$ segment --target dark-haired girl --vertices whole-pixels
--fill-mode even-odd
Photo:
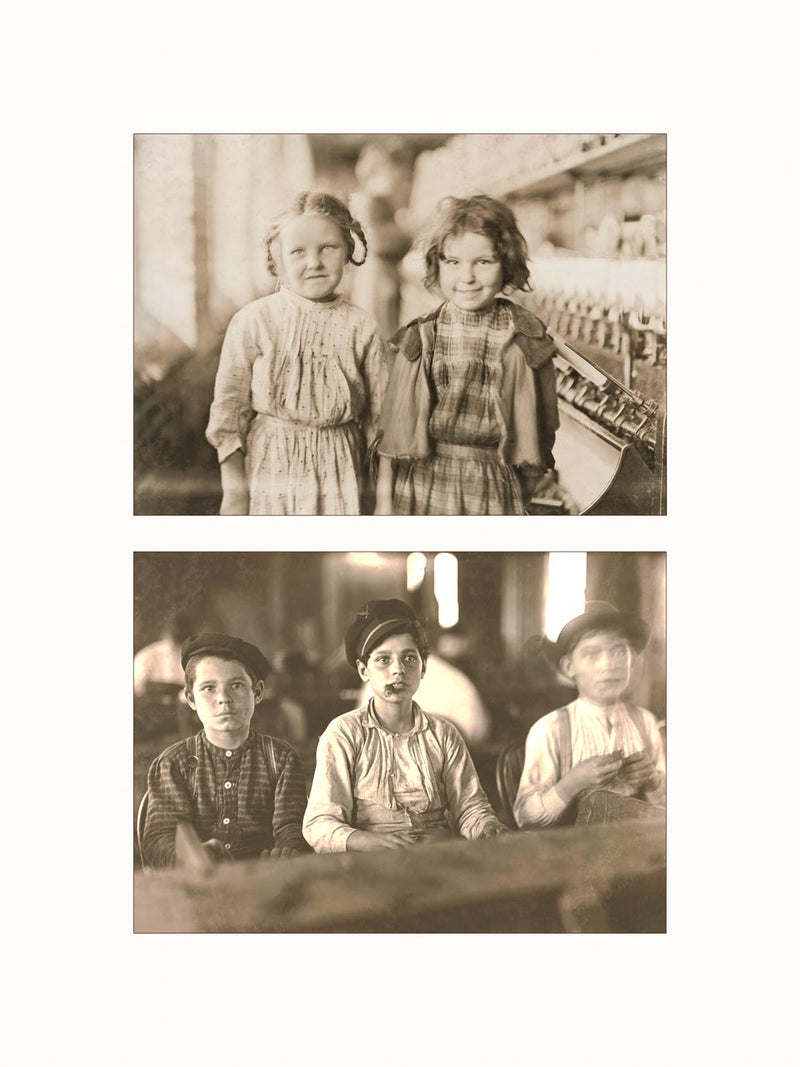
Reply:
[[[380,422],[377,512],[387,514],[472,515],[524,514],[524,502],[552,480],[553,448],[558,420],[552,345],[542,321],[500,294],[530,288],[526,243],[511,210],[501,202],[484,195],[446,201],[440,222],[425,246],[426,288],[441,292],[446,300],[437,310],[404,326],[390,342],[398,350]]]
[[[281,281],[277,292],[249,303],[233,317],[223,344],[206,438],[217,449],[223,490],[221,514],[359,514],[366,441],[373,437],[386,380],[386,354],[377,325],[370,315],[336,292],[347,264],[362,265],[368,248],[361,225],[343,204],[330,194],[305,192],[274,221],[265,239],[268,270]]]

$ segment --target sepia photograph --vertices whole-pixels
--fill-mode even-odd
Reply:
[[[139,933],[666,933],[666,556],[659,552],[353,552],[137,552],[134,557],[133,794],[134,930]]]
[[[665,515],[667,137],[664,133],[526,134],[140,133],[134,136],[134,512],[138,515]]]

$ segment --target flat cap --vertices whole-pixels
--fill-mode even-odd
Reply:
[[[271,672],[269,663],[257,647],[237,637],[221,633],[205,632],[192,635],[184,641],[181,651],[181,664],[184,670],[190,657],[197,655],[220,655],[238,660],[252,673],[257,681],[263,680]]]
[[[345,648],[347,661],[355,668],[358,659],[365,662],[371,651],[382,638],[393,633],[400,633],[411,623],[419,626],[419,619],[412,609],[403,601],[397,599],[369,600],[358,611],[345,636]]]
[[[646,622],[634,614],[621,612],[612,604],[602,601],[588,601],[582,614],[567,622],[561,630],[555,642],[550,641],[546,636],[541,638],[541,649],[550,661],[558,668],[562,657],[570,653],[585,634],[596,630],[611,629],[623,633],[629,641],[634,651],[638,653],[642,651],[649,640],[650,628]]]

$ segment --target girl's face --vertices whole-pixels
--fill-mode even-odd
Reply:
[[[374,694],[390,704],[401,704],[410,700],[419,687],[423,673],[422,658],[412,635],[407,633],[394,635],[380,641],[376,648],[368,655],[366,664],[358,661],[358,670],[362,681],[368,682]]]
[[[281,228],[279,261],[281,281],[291,290],[307,299],[318,302],[331,299],[343,275],[346,252],[343,236],[338,226],[331,219],[319,215],[309,214],[289,218]]]
[[[472,232],[465,232],[456,236],[448,236],[443,243],[439,267],[439,285],[446,298],[464,311],[479,311],[489,306],[503,287],[503,266],[491,240],[484,235]]]

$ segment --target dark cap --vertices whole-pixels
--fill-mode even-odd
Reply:
[[[354,668],[358,660],[365,662],[371,651],[382,638],[393,633],[401,633],[408,629],[408,623],[419,626],[419,619],[410,607],[403,601],[396,599],[368,601],[359,609],[353,622],[349,627],[345,636],[346,659]]]
[[[560,632],[555,642],[550,641],[545,635],[541,638],[540,647],[551,663],[558,667],[563,656],[568,655],[585,634],[596,630],[609,629],[621,632],[628,640],[636,653],[642,652],[649,639],[650,629],[648,624],[636,615],[621,612],[609,603],[601,601],[588,601],[585,605],[584,613],[567,622]],[[525,645],[533,652],[534,638]]]
[[[220,655],[226,658],[233,658],[240,662],[250,671],[257,681],[263,680],[270,672],[270,665],[258,648],[239,638],[227,634],[206,632],[192,635],[184,641],[181,651],[181,664],[184,670],[190,657],[197,655]]]

